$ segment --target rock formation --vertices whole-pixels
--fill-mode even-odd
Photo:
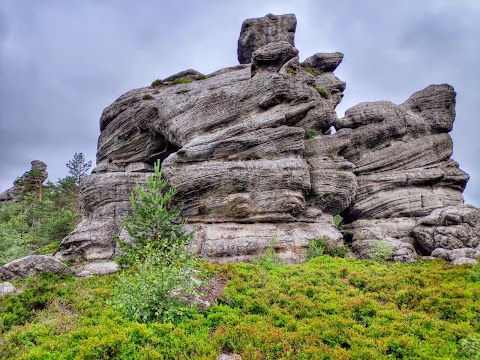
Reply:
[[[0,203],[10,201],[21,195],[26,192],[35,189],[37,192],[41,190],[41,186],[48,176],[47,170],[47,165],[43,162],[39,160],[33,160],[31,163],[31,170],[26,172],[20,177],[16,179],[14,183],[14,187],[8,189],[0,194]]]
[[[105,109],[101,117],[96,169],[81,183],[80,202],[85,219],[64,239],[57,257],[70,260],[104,260],[113,258],[117,250],[113,235],[123,233],[121,219],[129,209],[129,195],[136,184],[144,184],[154,162],[160,159],[164,175],[178,191],[176,202],[182,209],[182,216],[196,232],[191,250],[214,262],[249,260],[272,244],[284,262],[299,262],[312,239],[324,238],[333,245],[342,245],[345,239],[360,256],[370,257],[380,243],[392,250],[392,260],[411,261],[418,254],[429,255],[436,249],[478,248],[479,229],[478,210],[464,205],[462,196],[468,177],[451,158],[452,142],[448,132],[453,128],[455,93],[450,85],[433,85],[412,95],[407,101],[399,105],[384,101],[360,104],[348,110],[342,119],[337,118],[335,108],[342,99],[346,84],[332,74],[343,59],[342,53],[317,53],[300,62],[294,43],[295,15],[269,16],[262,18],[245,20],[238,43],[238,56],[240,64],[205,75],[193,70],[188,70],[126,93]],[[343,214],[342,234],[333,224],[333,215]],[[464,250],[462,258],[474,259],[478,252]],[[330,136],[332,125],[338,131]]]

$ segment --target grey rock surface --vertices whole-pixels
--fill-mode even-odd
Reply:
[[[438,209],[434,211],[429,215],[418,220],[417,224],[413,229],[413,235],[418,243],[425,251],[430,252],[440,248],[449,250],[466,248],[470,248],[471,252],[475,248],[480,245],[480,212],[472,206],[458,205]]]
[[[3,296],[15,293],[16,289],[10,282],[2,282],[4,283],[0,283],[0,297]]]
[[[155,161],[160,160],[165,178],[178,190],[174,204],[182,208],[181,216],[196,233],[190,250],[214,262],[251,261],[271,245],[283,261],[293,263],[304,261],[304,251],[313,239],[322,238],[334,245],[342,245],[344,240],[362,257],[373,257],[378,250],[390,249],[392,261],[411,261],[417,258],[417,249],[427,256],[446,241],[449,249],[478,247],[477,229],[470,210],[459,210],[463,205],[462,193],[469,178],[451,158],[453,144],[448,132],[452,129],[455,113],[455,92],[450,85],[432,85],[414,94],[402,104],[381,101],[359,104],[347,110],[342,120],[337,118],[335,108],[342,99],[346,84],[332,73],[344,58],[342,53],[318,53],[299,63],[298,50],[294,47],[295,15],[268,16],[262,18],[245,20],[237,47],[240,65],[219,70],[206,76],[194,70],[186,70],[147,87],[132,90],[121,96],[102,112],[96,166],[93,174],[82,182],[80,193],[81,210],[85,218],[62,242],[57,258],[83,261],[112,259],[119,252],[113,235],[119,234],[126,238],[120,221],[130,208],[129,194],[137,184],[144,185]],[[335,214],[344,216],[341,234],[332,222]],[[438,256],[455,261],[472,253],[467,251],[451,258],[438,250]],[[435,212],[450,208],[447,223]]]
[[[457,265],[464,265],[466,264],[475,265],[479,262],[477,260],[469,258],[458,258],[453,261],[452,264]]]
[[[258,49],[270,43],[281,41],[286,41],[295,47],[294,39],[297,22],[296,18],[294,14],[279,15],[267,14],[265,17],[248,19],[243,22],[239,39],[238,40],[238,46],[237,50],[238,60],[240,64],[247,64],[251,62],[252,54]]]
[[[103,275],[112,274],[118,272],[119,270],[118,266],[115,261],[92,261],[94,262],[89,262],[76,265],[69,267],[75,276],[84,277],[95,275]]]
[[[31,276],[39,275],[43,273],[62,274],[71,274],[71,270],[63,263],[51,256],[41,255],[32,255],[15,260],[0,267],[0,279],[5,281],[6,280],[22,279]]]
[[[319,73],[326,72],[332,72],[339,66],[343,59],[344,54],[340,52],[334,53],[317,53],[305,59],[302,65],[307,68],[311,68],[316,69]]]
[[[12,187],[0,193],[0,203],[3,202],[5,202],[13,200],[15,197],[15,189],[16,188]]]

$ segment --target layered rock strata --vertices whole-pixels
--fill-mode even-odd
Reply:
[[[465,241],[467,234],[478,234],[478,221],[474,224],[468,209],[464,210],[462,196],[468,177],[451,158],[452,142],[448,132],[453,128],[455,93],[450,85],[434,85],[414,94],[405,103],[398,105],[384,101],[360,104],[348,110],[342,119],[337,118],[335,108],[342,99],[346,84],[332,74],[343,59],[342,53],[317,53],[300,62],[294,43],[295,15],[268,16],[262,18],[245,20],[238,43],[239,65],[223,69],[207,75],[191,69],[154,82],[150,86],[129,91],[105,109],[101,117],[95,172],[81,183],[80,202],[85,219],[63,241],[57,257],[72,260],[104,260],[114,258],[117,251],[114,235],[122,233],[121,219],[129,209],[129,194],[137,184],[144,184],[154,162],[160,159],[164,175],[177,190],[176,204],[182,208],[181,216],[196,233],[190,250],[214,262],[248,261],[272,245],[285,263],[304,261],[304,250],[314,238],[324,238],[333,245],[341,245],[345,239],[360,256],[371,257],[382,245],[391,250],[390,259],[401,261],[413,260],[418,252],[427,256],[446,242],[438,234],[449,231],[456,240],[449,239],[447,250],[478,247],[478,240]],[[450,218],[437,212],[445,208],[448,213],[469,213],[455,223],[441,219]],[[333,224],[334,214],[343,214],[342,235]],[[333,125],[337,131],[329,136]]]

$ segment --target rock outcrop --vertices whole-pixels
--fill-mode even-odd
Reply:
[[[412,95],[407,101],[399,105],[384,101],[360,104],[348,110],[342,119],[337,118],[335,108],[342,99],[346,84],[332,73],[344,59],[341,53],[317,53],[300,62],[294,43],[295,15],[268,16],[262,18],[245,20],[238,43],[238,57],[241,64],[206,75],[191,69],[155,82],[150,86],[129,91],[105,109],[101,117],[96,169],[81,183],[80,202],[85,219],[63,240],[57,257],[62,259],[103,261],[115,257],[117,250],[113,235],[122,233],[121,219],[129,209],[129,194],[137,184],[144,184],[154,162],[160,159],[164,175],[177,190],[176,204],[182,208],[181,216],[196,233],[190,250],[214,262],[247,261],[272,245],[286,263],[303,261],[305,249],[314,238],[323,238],[335,246],[348,242],[360,256],[371,257],[382,245],[391,251],[390,258],[397,261],[412,261],[418,252],[427,255],[448,243],[446,249],[478,247],[478,219],[473,223],[475,209],[464,207],[462,194],[469,177],[451,160],[452,142],[448,133],[452,128],[455,115],[455,92],[450,85],[433,85]],[[344,218],[340,233],[333,223],[334,214],[341,214]],[[332,125],[338,131],[330,136]],[[449,233],[448,241],[442,237],[445,232]]]
[[[33,276],[44,273],[61,274],[72,274],[71,270],[64,264],[51,256],[41,255],[32,255],[15,260],[0,267],[0,280],[6,281],[7,280],[22,279],[29,276]]]
[[[16,179],[14,183],[14,187],[8,189],[1,193],[0,194],[0,203],[9,201],[13,200],[24,193],[30,191],[34,189],[38,191],[39,185],[41,186],[48,176],[47,170],[47,165],[43,162],[39,160],[33,160],[31,163],[31,170],[26,172],[20,177]]]
[[[246,64],[250,63],[254,52],[266,45],[283,41],[288,42],[290,45],[295,46],[294,39],[297,22],[296,18],[294,14],[281,15],[277,16],[272,14],[268,14],[264,17],[245,20],[242,25],[237,50],[238,60],[240,64]]]

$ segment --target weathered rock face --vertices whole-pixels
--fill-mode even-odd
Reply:
[[[362,103],[346,111],[345,117],[336,121],[335,125],[338,131],[324,146],[330,146],[333,151],[355,164],[354,172],[357,180],[357,189],[354,199],[343,213],[346,225],[344,229],[354,248],[365,248],[362,242],[380,241],[405,248],[409,255],[404,255],[412,260],[416,254],[412,245],[420,245],[426,252],[431,252],[434,248],[426,243],[431,243],[419,228],[416,236],[412,239],[412,230],[416,224],[415,220],[428,215],[434,210],[463,204],[462,193],[469,178],[450,157],[452,153],[452,142],[448,133],[452,128],[454,117],[455,92],[450,85],[432,85],[410,97],[405,103],[398,105],[383,101],[371,103]]]
[[[286,41],[295,47],[294,38],[297,22],[296,18],[294,14],[281,15],[277,16],[272,14],[269,14],[261,18],[248,19],[243,22],[240,35],[238,42],[238,48],[237,52],[238,56],[238,60],[240,64],[246,64],[250,63],[254,52],[264,46],[275,42]]]
[[[30,276],[34,276],[42,273],[65,274],[71,274],[70,269],[64,264],[53,257],[44,255],[31,255],[29,256],[15,260],[0,267],[0,280],[6,280],[21,279]]]
[[[181,215],[195,231],[195,238],[189,249],[212,261],[221,262],[250,260],[271,245],[285,262],[303,261],[303,252],[313,238],[324,238],[334,245],[343,244],[342,235],[333,224],[333,215],[340,213],[345,217],[342,229],[345,239],[360,256],[371,257],[382,246],[391,250],[389,258],[399,261],[414,260],[417,251],[429,254],[439,240],[436,234],[446,225],[439,220],[433,225],[422,219],[437,209],[463,205],[462,192],[469,178],[450,157],[452,153],[451,131],[455,114],[455,93],[450,85],[434,85],[416,93],[400,106],[384,101],[360,104],[348,110],[342,120],[337,118],[335,107],[342,99],[346,84],[332,73],[344,58],[342,53],[317,53],[300,63],[293,39],[296,23],[294,15],[269,16],[245,21],[240,35],[238,52],[241,65],[223,69],[206,76],[194,70],[187,70],[125,94],[105,109],[101,117],[96,166],[93,174],[82,182],[80,202],[85,219],[62,243],[59,258],[74,260],[103,260],[113,258],[117,251],[113,235],[122,233],[121,219],[129,209],[129,195],[136,184],[144,184],[154,162],[160,159],[164,175],[178,191],[176,202],[183,209]],[[476,240],[466,240],[467,235],[478,234],[478,228],[463,220],[454,234],[461,248],[477,246]],[[329,136],[332,124],[338,131]]]

